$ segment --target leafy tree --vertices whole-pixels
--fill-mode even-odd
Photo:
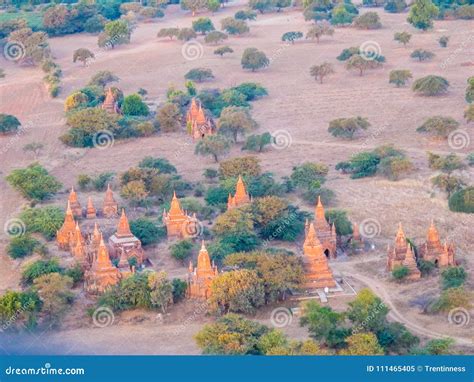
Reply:
[[[4,114],[0,114],[0,134],[12,133],[17,131],[21,125],[20,121],[14,116],[12,115]]]
[[[463,267],[450,267],[442,271],[441,275],[441,279],[442,289],[457,288],[463,286],[467,278],[467,273]]]
[[[469,105],[466,109],[464,115],[464,117],[468,123],[474,121],[474,105]]]
[[[323,79],[327,76],[334,73],[333,65],[327,62],[322,63],[324,64],[317,65],[313,65],[310,69],[310,75],[314,77],[315,79],[316,80],[320,79],[319,80],[321,84],[323,83]]]
[[[429,340],[426,344],[424,348],[414,351],[415,354],[420,355],[448,355],[453,354],[452,347],[454,344],[454,340],[450,338],[445,338],[441,339],[437,339]]]
[[[390,353],[394,353],[404,355],[411,351],[414,346],[418,345],[420,341],[418,337],[415,336],[408,331],[404,325],[397,322],[387,323],[384,328],[376,333],[379,344],[384,348],[385,352]]]
[[[150,305],[154,308],[158,308],[163,312],[161,313],[166,313],[168,307],[173,301],[173,286],[171,282],[167,279],[167,274],[164,270],[159,272],[150,272],[148,275],[148,287],[150,291]]]
[[[188,41],[197,37],[197,35],[195,31],[193,29],[189,28],[184,28],[180,29],[178,34],[177,36],[178,40],[183,41]]]
[[[7,247],[7,252],[10,257],[14,259],[18,258],[22,258],[33,254],[40,244],[39,241],[33,238],[29,235],[20,235],[22,236],[13,237]]]
[[[341,3],[332,9],[330,21],[332,25],[347,25],[352,23],[358,12],[356,8],[355,12],[350,12],[347,7],[345,3]],[[314,14],[311,18],[316,19],[320,17],[320,12],[310,12]],[[308,18],[311,14],[307,14]]]
[[[272,141],[272,137],[270,133],[266,132],[265,133],[258,135],[252,135],[248,136],[244,145],[241,150],[248,150],[257,152],[261,152],[264,150],[265,146],[269,145]]]
[[[188,259],[191,257],[193,249],[193,243],[189,240],[183,240],[176,243],[171,246],[171,256],[175,259],[183,263]]]
[[[120,80],[118,76],[115,75],[111,72],[107,70],[103,71],[100,71],[94,75],[91,79],[88,84],[88,86],[99,86],[103,88],[104,88],[109,84],[113,82],[117,82]]]
[[[448,46],[449,38],[449,36],[443,36],[445,35],[441,36],[438,40],[439,45],[444,48]]]
[[[412,90],[423,95],[428,96],[436,96],[447,92],[449,86],[449,82],[445,78],[438,76],[433,75],[429,75],[416,80],[413,84]]]
[[[431,52],[423,49],[416,49],[416,50],[412,52],[410,56],[415,59],[418,59],[421,63],[421,61],[425,61],[429,60],[435,56],[434,53]]]
[[[378,173],[391,180],[397,180],[403,175],[411,172],[414,168],[413,163],[409,159],[402,156],[389,156],[385,158],[382,158],[378,166]]]
[[[195,20],[192,23],[192,29],[197,33],[201,33],[204,35],[207,33],[215,30],[215,28],[211,20],[207,17],[202,17]]]
[[[450,133],[455,130],[459,127],[459,123],[451,117],[435,116],[427,119],[421,126],[417,128],[417,132],[425,133],[429,133],[437,137],[447,138]]]
[[[31,28],[23,27],[11,31],[7,38],[8,42],[17,44],[20,43],[24,49],[20,52],[20,56],[16,61],[17,63],[22,64],[37,65],[50,58],[51,54],[48,42],[48,35],[44,32],[33,32]]]
[[[161,107],[158,112],[156,117],[158,122],[159,122],[160,128],[163,132],[173,132],[179,130],[180,126],[181,113],[177,105],[173,103],[167,103]]]
[[[122,104],[122,111],[125,115],[132,116],[147,116],[149,113],[149,109],[147,105],[143,101],[141,97],[137,94],[132,94],[125,97]]]
[[[222,56],[227,53],[233,53],[234,51],[233,49],[228,46],[223,46],[221,47],[220,47],[215,50],[214,49],[214,54]]]
[[[246,101],[252,101],[268,94],[267,90],[261,85],[257,83],[251,82],[244,82],[239,85],[232,88],[230,89],[236,91],[244,95]]]
[[[341,354],[346,355],[383,355],[384,353],[383,349],[378,342],[377,337],[372,333],[357,333],[350,336],[346,339],[348,344],[347,348],[341,351]]]
[[[159,170],[160,173],[165,174],[170,174],[177,173],[177,171],[176,167],[171,164],[167,159],[163,158],[157,158],[149,156],[147,156],[139,163],[139,167],[142,168],[151,168]]]
[[[106,23],[104,27],[104,32],[100,33],[98,39],[98,43],[99,47],[110,47],[113,49],[118,45],[130,43],[131,31],[128,23],[124,20],[115,20]]]
[[[80,91],[71,94],[67,97],[65,103],[64,108],[66,112],[87,106],[89,99],[87,95]]]
[[[96,59],[94,53],[89,50],[85,48],[80,48],[76,50],[75,50],[73,54],[73,62],[79,61],[83,63],[83,66],[86,66],[88,60],[92,59]]]
[[[84,24],[84,30],[89,33],[97,33],[102,32],[107,21],[107,19],[101,15],[94,15],[86,20]]]
[[[412,74],[411,71],[407,70],[391,70],[389,76],[389,83],[393,83],[394,84],[398,87],[403,86],[408,82],[408,80],[412,78]]]
[[[401,280],[407,277],[410,272],[410,271],[407,267],[403,266],[397,266],[393,268],[392,274],[393,278],[397,280]]]
[[[195,339],[197,344],[204,354],[223,354],[228,355],[259,354],[258,342],[261,337],[269,331],[268,327],[256,322],[248,320],[243,317],[236,314],[228,314],[219,318],[213,324],[207,324],[196,334]]]
[[[221,20],[221,25],[223,30],[225,30],[228,34],[233,35],[241,35],[248,32],[249,28],[245,21],[241,20],[237,20],[231,17],[228,17]]]
[[[306,162],[298,166],[293,167],[291,176],[291,180],[296,187],[302,189],[306,189],[311,187],[315,183],[320,184],[324,183],[326,175],[328,174],[329,168],[324,164],[312,162]]]
[[[219,175],[222,179],[233,178],[233,184],[231,185],[232,189],[235,189],[235,185],[237,181],[237,178],[239,175],[245,178],[258,177],[261,173],[260,160],[254,156],[246,156],[244,157],[238,157],[227,160],[220,163],[219,168]]]
[[[0,296],[0,323],[3,329],[11,327],[20,327],[24,326],[30,328],[35,327],[37,313],[40,309],[41,303],[38,296],[35,292],[30,290],[23,292],[7,290],[4,294]]]
[[[262,14],[266,11],[272,9],[273,5],[272,0],[249,0],[248,6],[252,9],[261,13]]]
[[[257,17],[257,13],[251,10],[241,10],[237,12],[236,12],[234,16],[235,19],[238,20],[246,21],[247,20],[255,20]]]
[[[325,214],[326,219],[331,223],[334,223],[336,229],[336,233],[341,236],[345,236],[353,234],[352,224],[347,217],[347,212],[343,210],[332,209],[326,211]]]
[[[282,8],[286,8],[291,6],[292,3],[291,0],[273,0],[272,3],[272,4],[276,9],[277,7],[277,12],[280,12]]]
[[[296,40],[300,39],[303,37],[303,33],[298,31],[299,32],[292,31],[291,32],[287,32],[282,35],[282,41],[287,42],[291,42],[293,45],[295,41]]]
[[[397,41],[405,46],[408,44],[411,39],[412,35],[409,33],[405,31],[401,32],[396,32],[394,35],[394,40]]]
[[[257,128],[257,124],[252,118],[248,110],[249,109],[236,107],[231,106],[223,109],[221,116],[218,122],[218,128],[219,132],[223,134],[232,138],[235,144],[236,143],[239,135],[245,136],[246,133],[253,130]]]
[[[349,70],[357,70],[359,71],[359,75],[362,76],[367,69],[374,69],[380,66],[380,62],[376,60],[367,60],[366,58],[359,54],[355,54],[349,58],[346,64],[346,69]]]
[[[173,289],[172,292],[173,298],[173,302],[176,303],[180,301],[185,298],[187,287],[187,282],[176,278],[172,280],[172,285]]]
[[[195,149],[195,153],[204,156],[211,155],[216,163],[219,161],[219,157],[227,153],[230,149],[230,141],[226,138],[220,135],[214,135],[210,136],[207,136],[200,140],[197,144]]]
[[[260,279],[255,271],[243,269],[222,273],[213,279],[211,286],[211,296],[209,300],[211,309],[217,313],[224,314],[231,312],[254,313],[256,309],[264,304],[264,288]]]
[[[181,0],[180,5],[181,3],[181,8],[185,10],[190,10],[192,13],[193,18],[197,12],[206,8],[207,4],[207,0]]]
[[[185,79],[194,81],[201,82],[215,78],[214,77],[214,76],[211,69],[205,68],[195,68],[188,71],[185,75]]]
[[[314,40],[315,38],[318,43],[319,43],[321,37],[324,35],[332,36],[334,33],[334,28],[326,21],[319,21],[314,25],[313,25],[307,33],[306,35],[306,39],[310,39]]]
[[[168,37],[171,41],[173,38],[177,38],[177,37],[179,33],[179,28],[163,28],[161,29],[160,29],[157,35],[157,37]]]
[[[213,13],[219,10],[221,6],[221,4],[220,0],[207,0],[206,8]]]
[[[53,176],[49,174],[47,170],[37,163],[33,163],[27,167],[13,170],[5,179],[26,198],[35,201],[41,201],[52,197],[55,193],[61,189],[62,185]]]
[[[435,312],[448,312],[453,309],[463,307],[461,308],[470,309],[472,306],[472,299],[473,295],[471,291],[467,291],[461,286],[459,287],[454,287],[443,290],[439,299],[435,301],[433,305],[429,307],[430,311]]]
[[[415,27],[422,30],[426,30],[432,28],[433,24],[432,19],[439,15],[439,9],[435,6],[431,0],[416,0],[411,7],[407,20],[410,23]]]
[[[57,231],[61,226],[64,220],[64,212],[60,208],[52,206],[45,206],[47,207],[25,209],[20,215],[20,219],[25,223],[27,232],[38,233],[42,234],[46,240],[50,240],[55,237]]]
[[[384,7],[385,11],[389,12],[390,13],[402,13],[408,6],[405,0],[387,0]]]
[[[380,29],[382,26],[378,13],[374,12],[367,12],[363,14],[354,19],[354,26],[359,29],[369,29],[367,30]]]
[[[371,290],[366,288],[359,291],[355,299],[348,303],[349,307],[346,313],[349,320],[361,331],[370,331],[375,332],[383,328],[388,311],[387,307],[380,298],[375,295]]]
[[[352,139],[355,133],[361,130],[366,130],[370,125],[366,118],[364,118],[357,116],[359,117],[345,118],[341,118],[330,121],[328,129],[329,133],[336,137],[340,137]]]
[[[312,337],[320,341],[327,342],[332,333],[334,333],[338,327],[343,321],[343,314],[335,312],[329,307],[324,307],[314,300],[305,302],[302,308],[302,314],[300,320],[300,326],[307,326],[309,332]]]
[[[474,101],[474,76],[468,78],[467,83],[468,83],[468,87],[466,89],[466,94],[465,96],[466,102],[471,103]]]
[[[225,33],[218,31],[211,31],[206,35],[205,39],[204,39],[206,43],[211,44],[215,44],[219,43],[228,38],[228,35]]]
[[[121,190],[120,193],[122,197],[129,200],[134,204],[139,204],[143,202],[148,198],[149,194],[143,181],[139,180],[129,181],[126,185],[124,185]]]
[[[141,242],[143,246],[154,244],[158,242],[165,237],[166,233],[163,227],[157,226],[154,222],[149,219],[145,218],[139,218],[130,222],[130,227],[131,231]]]
[[[337,58],[340,61],[346,61],[354,55],[361,53],[359,47],[349,47],[351,48],[347,48],[343,49],[343,50]]]
[[[42,303],[42,313],[46,315],[47,320],[53,325],[59,323],[60,318],[63,316],[69,305],[72,301],[73,295],[70,291],[73,285],[73,281],[70,277],[61,275],[58,273],[50,273],[38,277],[34,281],[34,286]]]
[[[433,169],[438,170],[450,174],[454,171],[465,168],[461,158],[454,153],[443,156],[435,154],[428,152],[428,159],[429,167]]]
[[[243,69],[249,69],[253,72],[259,69],[269,66],[270,62],[266,55],[261,51],[256,48],[246,48],[242,56],[241,63]]]
[[[34,262],[27,265],[22,272],[22,276],[21,279],[23,284],[28,285],[32,284],[36,278],[40,277],[40,276],[52,273],[61,273],[62,269],[59,265],[57,259],[53,259],[49,260],[38,260]]]

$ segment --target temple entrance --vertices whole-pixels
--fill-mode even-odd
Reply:
[[[324,252],[324,253],[329,260],[330,254],[330,253],[329,249],[326,249]]]

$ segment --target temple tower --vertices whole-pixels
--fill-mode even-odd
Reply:
[[[428,230],[426,242],[420,247],[420,257],[424,260],[433,262],[439,266],[439,267],[454,266],[456,265],[455,258],[455,247],[453,243],[448,243],[447,241],[442,245],[439,234],[437,228],[432,220],[430,226]]]
[[[69,250],[70,246],[69,245],[71,240],[75,234],[76,228],[76,222],[75,222],[72,210],[70,206],[70,202],[68,201],[64,222],[60,229],[57,232],[56,237],[56,241],[59,248],[63,250]]]
[[[74,216],[77,217],[81,217],[82,215],[82,208],[78,200],[77,194],[73,187],[72,186],[69,196],[68,200],[69,204]]]
[[[238,180],[236,186],[236,191],[234,196],[233,197],[230,193],[228,197],[227,208],[229,210],[247,204],[251,202],[251,199],[248,193],[247,193],[245,184],[241,176],[239,174]]]
[[[323,253],[329,258],[336,258],[337,240],[337,236],[335,226],[334,224],[331,224],[326,220],[324,207],[321,200],[319,195],[315,209],[315,213],[314,226],[317,236],[321,244],[323,249]],[[309,223],[307,220],[305,230],[307,234],[309,227]]]
[[[209,298],[211,294],[211,285],[213,280],[218,274],[218,268],[213,264],[211,264],[210,258],[203,240],[202,245],[199,254],[198,253],[197,267],[194,269],[191,260],[189,265],[188,282],[187,294],[188,298]]]
[[[110,113],[117,114],[120,112],[117,101],[116,102],[115,96],[111,88],[109,88],[106,93],[105,99],[101,107],[103,109]]]
[[[189,216],[181,207],[179,200],[174,192],[171,203],[170,207],[169,212],[163,211],[163,224],[165,224],[167,229],[167,238],[184,238],[196,236],[196,232],[198,231],[198,222],[195,216]]]
[[[102,212],[105,217],[110,218],[117,217],[118,215],[118,204],[115,200],[113,194],[113,192],[110,186],[110,184],[108,184],[103,204]]]
[[[393,248],[388,245],[387,254],[387,270],[391,272],[397,266],[403,265],[403,262],[409,249],[405,234],[404,233],[403,228],[401,222],[399,224]]]
[[[86,213],[86,218],[88,219],[92,219],[96,218],[97,214],[96,215],[96,210],[93,204],[92,199],[93,198],[89,197],[87,202]]]
[[[210,118],[206,116],[201,104],[197,102],[195,98],[193,98],[189,109],[186,115],[186,121],[187,129],[189,133],[195,140],[204,138],[206,136],[215,134],[216,127],[214,121]]]
[[[421,273],[417,266],[415,255],[410,244],[407,247],[407,251],[405,257],[405,258],[402,263],[402,266],[406,267],[409,271],[409,273],[407,277],[408,280],[417,280],[421,278]]]

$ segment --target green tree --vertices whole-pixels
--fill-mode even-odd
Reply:
[[[149,113],[149,109],[147,105],[143,101],[141,97],[137,94],[132,94],[125,97],[122,106],[122,111],[125,115],[132,116],[147,116]]]
[[[327,62],[322,63],[324,64],[317,65],[313,65],[310,69],[310,75],[314,77],[315,79],[316,80],[320,79],[319,80],[321,84],[323,83],[323,79],[327,76],[334,73],[333,65]]]
[[[166,233],[164,229],[156,224],[152,220],[145,218],[139,218],[130,222],[130,227],[131,231],[141,242],[143,246],[154,244],[158,242],[165,237]]]
[[[184,264],[186,260],[190,258],[192,254],[193,248],[194,247],[192,241],[188,240],[183,240],[174,244],[170,247],[171,251],[171,256],[175,259],[179,261]]]
[[[179,28],[163,28],[161,29],[160,29],[157,35],[157,37],[168,37],[171,41],[173,38],[177,38],[177,37],[179,33]]]
[[[228,34],[233,35],[241,35],[245,33],[249,32],[249,28],[245,21],[241,20],[237,20],[231,17],[228,17],[221,20],[221,25],[223,30],[225,30]]]
[[[296,40],[300,39],[303,37],[303,33],[298,31],[290,31],[292,32],[287,32],[282,35],[282,41],[287,42],[291,42],[293,45],[295,41]]]
[[[234,51],[233,49],[228,46],[224,46],[220,47],[215,50],[214,49],[214,54],[221,56],[221,57],[225,55],[223,54],[229,53],[233,53]]]
[[[181,29],[180,29],[178,34],[177,36],[178,40],[183,41],[189,41],[192,39],[196,38],[197,36],[196,32],[193,29],[189,28],[183,28]]]
[[[88,84],[88,86],[99,86],[103,88],[104,88],[109,84],[113,82],[117,82],[120,80],[118,76],[107,70],[103,70],[105,71],[100,71],[94,75],[91,79]]]
[[[452,211],[457,212],[470,213],[474,213],[474,187],[470,186],[453,193],[449,199],[449,209]]]
[[[383,349],[378,342],[377,337],[372,333],[357,333],[350,336],[346,340],[348,344],[347,348],[341,351],[341,355],[384,355]]]
[[[319,43],[321,37],[324,35],[332,36],[334,33],[334,28],[326,21],[319,21],[314,25],[313,25],[307,33],[306,35],[306,39],[310,39],[314,40],[315,38],[318,43]]]
[[[411,71],[407,70],[391,70],[389,76],[389,83],[395,84],[397,87],[404,86],[408,81],[408,80],[412,78],[412,74]]]
[[[441,276],[441,283],[444,290],[451,288],[457,288],[462,286],[465,282],[467,278],[467,273],[463,267],[451,267],[442,271]]]
[[[195,149],[195,153],[201,155],[206,156],[211,155],[213,158],[216,163],[219,161],[219,157],[227,153],[230,149],[230,142],[227,138],[220,135],[213,135],[211,136],[207,136],[200,140],[197,144]]]
[[[178,106],[173,103],[167,103],[161,107],[158,112],[156,117],[158,122],[159,122],[160,128],[163,132],[173,132],[179,130],[180,126],[181,113]]]
[[[110,47],[113,49],[118,45],[122,44],[126,44],[130,42],[131,30],[128,23],[124,20],[115,20],[109,22],[105,24],[104,28],[104,32],[100,33],[98,39],[98,43],[99,47]]]
[[[21,125],[20,121],[14,116],[12,115],[4,114],[0,114],[0,134],[12,133],[17,131]]]
[[[359,117],[345,118],[341,118],[330,121],[328,129],[329,133],[336,137],[341,137],[351,139],[353,138],[354,134],[361,130],[366,130],[370,125],[366,118]]]
[[[40,309],[41,303],[38,296],[35,292],[30,290],[23,292],[13,291],[7,290],[4,294],[0,296],[0,325],[2,325],[2,329],[6,330],[12,327],[20,328],[23,326],[31,328],[35,326],[37,318],[37,313]]]
[[[40,246],[40,242],[29,235],[20,235],[22,236],[13,237],[7,247],[7,252],[10,257],[14,259],[18,258],[22,258],[33,254],[38,247]]]
[[[205,9],[207,5],[207,1],[205,0],[181,0],[180,5],[181,3],[181,8],[185,10],[189,10],[192,12],[192,16],[194,17],[198,11]]]
[[[264,150],[265,146],[269,145],[272,141],[272,137],[270,133],[266,132],[265,133],[258,135],[252,135],[248,136],[244,145],[241,150],[248,150],[257,152],[261,152]]]
[[[348,318],[355,326],[358,331],[370,331],[375,332],[383,327],[386,321],[388,310],[387,306],[383,303],[381,299],[374,294],[370,289],[361,289],[358,293],[355,299],[348,303],[349,307],[346,313]]]
[[[164,270],[159,272],[150,272],[148,275],[148,287],[150,291],[150,305],[154,308],[158,308],[164,313],[166,313],[168,307],[173,301],[173,286],[171,282],[167,279],[167,274]]]
[[[334,223],[336,229],[336,233],[341,236],[345,236],[353,234],[352,224],[349,220],[347,216],[347,212],[343,210],[332,209],[325,212],[325,217],[331,224]]]
[[[20,218],[26,225],[27,232],[38,233],[42,234],[46,240],[52,240],[56,235],[57,231],[63,223],[64,219],[64,213],[60,208],[53,206],[42,207],[28,208],[21,212]]]
[[[211,20],[207,17],[202,17],[195,20],[192,23],[192,28],[196,33],[200,33],[204,35],[207,33],[215,30],[215,28]]]
[[[95,59],[95,57],[94,53],[89,50],[85,48],[79,48],[73,52],[73,64],[77,61],[83,62],[82,63],[85,67],[89,59]]]
[[[449,86],[449,82],[445,78],[438,76],[433,75],[429,75],[416,80],[413,84],[412,90],[423,95],[428,96],[436,96],[447,92]]]
[[[257,13],[251,10],[241,10],[237,12],[236,12],[234,16],[235,19],[238,20],[246,21],[247,20],[255,20],[257,17]]]
[[[359,71],[359,75],[362,76],[366,70],[370,69],[374,69],[380,66],[382,64],[376,60],[369,60],[359,54],[355,54],[349,58],[346,64],[346,69],[349,70],[357,70]]]
[[[327,342],[332,333],[334,333],[338,327],[343,321],[343,314],[335,312],[329,307],[324,307],[315,301],[307,301],[302,308],[302,314],[300,320],[300,326],[307,326],[309,332],[312,337],[320,341]]]
[[[210,31],[205,37],[205,42],[209,44],[215,44],[219,43],[228,38],[228,35],[225,33],[218,31]]]
[[[378,13],[374,12],[367,12],[363,14],[354,19],[354,26],[359,29],[369,29],[367,30],[380,29],[382,26]]]
[[[249,0],[248,6],[252,9],[261,13],[262,14],[266,11],[267,11],[273,8],[272,0]]]
[[[392,274],[393,278],[397,280],[401,280],[407,277],[410,272],[410,270],[405,266],[397,266],[393,268]]]
[[[434,53],[431,52],[423,49],[417,49],[413,51],[410,56],[412,58],[417,59],[421,62],[423,61],[427,61],[431,59],[435,56]]]
[[[218,122],[218,128],[219,132],[223,134],[232,138],[235,144],[236,143],[239,135],[245,136],[246,133],[251,131],[257,128],[257,124],[252,118],[248,110],[249,109],[230,106],[223,109],[220,118]]]
[[[401,32],[396,32],[394,35],[394,40],[397,41],[405,46],[408,44],[411,39],[412,35],[409,33],[405,31]]]
[[[410,23],[415,27],[422,30],[426,30],[432,28],[433,24],[433,18],[439,15],[439,10],[437,6],[433,4],[432,0],[416,0],[411,7],[407,20]]]
[[[73,285],[73,281],[70,277],[61,275],[58,273],[50,273],[37,277],[34,281],[34,286],[42,303],[42,313],[45,314],[47,321],[54,325],[58,324],[61,318],[64,314],[71,303],[73,298],[73,295],[70,290]]]
[[[13,170],[5,179],[26,198],[35,201],[41,201],[52,197],[55,193],[61,189],[62,185],[53,176],[49,174],[47,170],[38,163],[33,163],[27,167]]]
[[[194,68],[189,71],[184,75],[185,79],[200,82],[213,79],[215,77],[214,76],[211,69],[207,68]]]
[[[435,116],[427,119],[421,126],[417,128],[417,132],[425,133],[429,133],[437,137],[447,138],[450,133],[455,130],[459,127],[459,123],[451,117]]]
[[[261,51],[256,48],[246,48],[243,53],[241,63],[243,69],[249,69],[253,72],[259,69],[265,68],[265,67],[269,66],[270,62],[266,55]]]

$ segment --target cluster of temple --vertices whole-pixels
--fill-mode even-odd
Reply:
[[[85,288],[88,293],[101,293],[119,282],[121,278],[129,275],[135,271],[135,267],[144,264],[144,252],[139,239],[132,234],[127,217],[123,209],[118,222],[116,232],[110,236],[107,245],[96,221],[92,232],[83,233],[76,218],[84,217],[88,218],[97,217],[97,210],[92,217],[91,198],[88,199],[88,206],[84,213],[77,198],[77,194],[72,188],[68,201],[64,222],[56,235],[56,241],[59,248],[69,252],[85,271]],[[101,215],[108,218],[118,218],[118,205],[114,198],[112,189],[108,186],[101,211]]]
[[[407,278],[414,280],[421,278],[421,273],[418,267],[414,249],[407,239],[402,226],[400,222],[393,247],[388,245],[387,258],[387,270],[392,271],[397,267],[405,266],[409,271]],[[442,243],[437,229],[432,220],[428,231],[426,240],[419,248],[418,255],[419,259],[432,262],[439,267],[446,267],[456,265],[455,258],[455,249],[454,244],[446,241]]]
[[[203,108],[201,102],[193,98],[190,106],[187,112],[186,117],[186,122],[187,130],[194,140],[198,140],[210,135],[214,135],[216,131],[216,126],[214,121],[211,117],[207,116]]]

